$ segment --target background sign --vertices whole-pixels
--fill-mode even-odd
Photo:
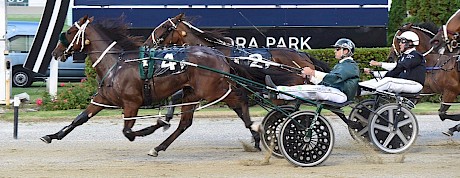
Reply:
[[[7,0],[7,5],[10,6],[27,6],[29,5],[29,1],[27,0]]]

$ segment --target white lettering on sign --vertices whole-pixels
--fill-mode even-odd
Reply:
[[[234,41],[236,46],[247,48],[257,48],[261,47],[276,48],[285,48],[306,49],[311,49],[310,45],[308,43],[311,38],[312,37],[286,37],[288,38],[281,37],[277,38],[275,37],[267,36],[265,40],[265,46],[261,45],[260,47],[259,44],[264,44],[260,42],[254,37],[251,37],[250,39],[243,37],[236,37]]]
[[[245,47],[247,46],[245,46],[246,44],[246,39],[243,37],[237,37],[236,36],[235,41],[236,46]]]
[[[258,48],[257,41],[254,37],[252,37],[249,43],[248,47],[253,48]]]
[[[287,47],[283,37],[280,37],[278,41],[278,45],[275,47],[280,48],[286,48]]]
[[[276,44],[276,39],[273,37],[267,37],[266,40],[266,46],[268,47],[272,46]]]

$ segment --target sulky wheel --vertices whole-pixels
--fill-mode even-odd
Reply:
[[[315,116],[315,113],[310,111],[299,111],[292,114],[292,119],[287,119],[283,124],[279,138],[279,144],[281,152],[286,159],[291,163],[297,166],[307,167],[308,166],[315,166],[321,163],[327,159],[331,152],[334,144],[334,134],[330,124],[323,116],[319,115],[317,119],[313,124],[312,129],[308,129],[310,126]]]
[[[278,144],[278,140],[277,138],[279,134],[281,127],[282,123],[285,121],[287,116],[295,111],[295,107],[287,105],[282,105],[284,106],[278,106],[284,113],[278,110],[274,109],[267,114],[262,121],[263,131],[261,135],[262,139],[262,144],[266,150],[274,149],[272,151],[272,155],[276,156],[277,157],[282,157]]]
[[[407,107],[403,106],[401,107],[401,111],[398,111],[398,105],[395,103],[391,103],[382,106],[377,109],[375,115],[370,118],[368,128],[369,126],[369,137],[373,144],[379,149],[387,153],[399,153],[404,151],[408,149],[415,141],[419,130],[417,121],[415,115]],[[399,117],[396,128],[394,126],[394,120]]]
[[[356,128],[352,128],[348,127],[349,132],[353,139],[358,140],[362,140],[356,138],[360,137],[366,139],[364,140],[369,140],[368,135],[368,120],[370,116],[371,116],[375,101],[374,99],[368,99],[362,101],[355,106],[350,113],[349,117],[348,118],[349,120],[354,122],[358,122],[363,127]]]

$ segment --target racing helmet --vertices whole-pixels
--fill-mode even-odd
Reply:
[[[402,40],[404,44],[404,40],[409,41],[411,41],[414,46],[418,46],[419,44],[419,38],[417,34],[411,31],[406,31],[401,34],[401,35],[395,37],[399,40]]]
[[[344,48],[349,50],[348,54],[344,55],[344,57],[348,57],[353,55],[354,53],[355,48],[355,44],[349,39],[345,38],[340,38],[342,39],[337,40],[335,44],[333,45],[332,46],[336,48]]]

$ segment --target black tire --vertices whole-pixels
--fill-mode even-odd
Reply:
[[[326,160],[332,151],[335,140],[332,127],[326,118],[320,115],[318,117],[316,121],[312,123],[315,116],[315,112],[309,111],[299,111],[291,114],[292,119],[287,119],[283,124],[279,138],[279,146],[282,154],[289,162],[297,166],[308,167],[317,165]],[[312,126],[311,130],[306,128]]]
[[[284,105],[283,106],[279,106],[286,114],[284,114],[278,110],[274,109],[267,114],[262,121],[263,131],[261,135],[262,139],[261,138],[263,147],[267,150],[269,150],[273,149],[272,151],[272,155],[276,157],[283,157],[279,148],[278,141],[279,132],[280,132],[282,124],[286,119],[286,115],[295,112],[295,106]]]
[[[398,116],[398,104],[394,103],[390,103],[382,106],[377,109],[375,114],[369,119],[369,124],[368,129],[369,137],[373,144],[380,150],[387,153],[400,153],[406,151],[409,147],[415,143],[417,135],[419,130],[418,123],[414,114],[406,106],[402,106],[401,109],[400,114],[402,114],[400,118],[396,129],[393,129],[393,123],[394,119]]]
[[[34,77],[32,72],[29,70],[25,69],[21,67],[17,67],[13,68],[12,82],[13,86],[18,87],[30,87],[33,82]]]

